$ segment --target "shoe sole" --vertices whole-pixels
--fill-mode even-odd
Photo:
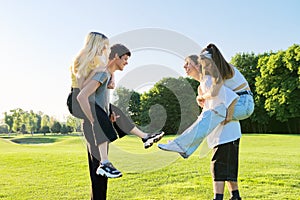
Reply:
[[[107,172],[102,169],[98,170],[97,169],[96,174],[99,175],[104,176],[108,178],[117,178],[122,177],[122,173],[118,174],[111,174]]]
[[[155,143],[161,140],[161,139],[165,133],[162,131],[160,134],[155,137],[150,139],[145,143],[144,144],[144,148],[146,149],[152,146],[153,144],[154,143]]]
[[[186,153],[184,151],[177,149],[176,150],[172,148],[171,149],[167,147],[166,147],[162,144],[158,144],[158,147],[162,150],[172,152],[178,153],[183,155]]]

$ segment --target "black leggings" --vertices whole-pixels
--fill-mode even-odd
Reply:
[[[107,191],[107,186],[108,178],[104,176],[100,176],[96,174],[96,171],[99,166],[99,160],[97,159],[88,151],[88,160],[90,176],[91,181],[92,185],[91,194],[91,200],[104,200],[106,199]]]
[[[72,108],[73,116],[84,119],[83,126],[84,135],[87,142],[88,152],[88,159],[90,176],[92,188],[91,195],[91,200],[105,200],[107,191],[107,178],[96,174],[96,171],[99,166],[100,162],[100,157],[99,150],[96,143],[95,136],[94,136],[91,124],[85,116],[81,109],[76,97],[79,93],[79,88],[74,88],[71,96],[72,100]],[[117,133],[119,137],[122,137],[129,133],[135,126],[133,122],[117,107],[113,105],[110,105],[110,112],[115,112],[115,114],[121,116],[112,124],[109,120],[109,123]],[[91,106],[92,110],[95,111],[95,107],[92,103]],[[95,116],[95,112],[93,112],[94,118]]]

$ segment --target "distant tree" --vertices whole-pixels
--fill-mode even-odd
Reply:
[[[26,129],[26,125],[24,124],[22,124],[20,130],[21,133],[23,134],[27,133]]]
[[[72,133],[74,131],[73,127],[69,126],[67,126],[68,133]]]
[[[12,131],[13,123],[13,116],[8,114],[6,111],[4,114],[4,122],[8,125],[9,129],[8,131],[11,132]]]
[[[63,134],[67,134],[69,130],[67,126],[64,124],[61,126],[60,133]]]
[[[13,118],[13,123],[12,130],[15,132],[19,132],[21,129],[21,127],[23,123],[22,119],[22,115],[24,112],[21,108],[17,108],[17,109],[10,110],[10,112],[13,114],[11,115]]]
[[[199,107],[196,102],[196,92],[193,83],[196,87],[197,83],[192,81],[193,84],[190,84],[191,80],[189,79],[180,77],[179,79],[173,78],[165,78],[158,82],[147,92],[141,95],[141,112],[140,117],[142,126],[151,131],[162,128],[166,133],[171,134],[175,134],[180,133],[193,123],[196,119],[199,112]]]
[[[131,117],[132,120],[138,125],[140,125],[140,94],[138,92],[132,91],[131,92],[131,96],[129,102],[129,108],[128,112]]]
[[[285,51],[279,51],[269,56],[266,56],[260,59],[258,63],[258,68],[260,71],[260,75],[256,79],[256,89],[257,93],[265,99],[264,103],[264,107],[270,117],[271,117],[272,121],[276,120],[282,123],[285,123],[288,132],[299,133],[300,131],[299,122],[300,124],[300,79],[300,45],[293,45]],[[274,127],[279,122],[275,122]],[[280,130],[280,127],[275,128]]]
[[[80,132],[81,130],[81,128],[82,120],[77,118],[70,115],[67,118],[67,120],[66,125],[69,127],[69,131],[70,129],[72,130],[68,132],[70,132],[77,131],[75,132]]]
[[[260,71],[260,75],[256,79],[256,90],[258,94],[266,98],[264,106],[269,115],[273,117],[282,122],[288,121],[291,118],[299,118],[300,116],[300,50],[300,45],[293,45],[286,51],[280,51],[275,54],[259,59],[258,68]]]
[[[115,99],[116,99],[113,104],[119,108],[121,110],[122,110],[125,115],[133,120],[135,124],[140,125],[140,95],[139,93],[134,91],[135,90],[130,90],[126,88],[122,87],[120,87],[115,90],[114,95]]]
[[[245,132],[255,132],[257,131],[262,132],[266,132],[270,119],[264,107],[264,104],[265,98],[257,93],[256,90],[256,84],[255,86],[256,78],[260,75],[260,71],[257,69],[258,61],[261,57],[268,56],[270,55],[268,54],[255,55],[254,53],[238,53],[231,59],[230,63],[237,67],[239,70],[245,77],[249,84],[250,88],[254,95],[255,106],[255,110],[253,114],[252,114],[250,118],[241,121],[242,127],[242,131]]]
[[[56,121],[55,121],[51,127],[51,132],[54,133],[59,133],[61,131],[61,127],[62,127],[60,123]]]
[[[31,133],[32,135],[35,131],[36,133],[39,129],[40,124],[38,124],[39,120],[39,118],[38,114],[35,113],[31,110],[28,114],[26,126],[27,126],[27,131]]]
[[[9,126],[7,124],[3,124],[1,125],[0,126],[0,133],[8,133],[9,131]]]
[[[43,115],[41,118],[41,127],[47,126],[50,127],[50,117],[47,115]]]
[[[49,126],[42,126],[40,132],[44,134],[45,135],[47,134],[45,133],[50,133],[50,129]]]

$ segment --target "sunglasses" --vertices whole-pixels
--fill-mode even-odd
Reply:
[[[107,38],[104,34],[97,32],[90,32],[90,34],[98,35],[102,37],[103,38],[107,39]]]

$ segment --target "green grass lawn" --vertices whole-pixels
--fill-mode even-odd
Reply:
[[[29,136],[14,136],[0,135],[0,199],[6,200],[11,199],[35,199],[48,200],[65,199],[89,199],[90,185],[87,162],[87,156],[85,142],[81,136],[45,136],[41,135]],[[203,200],[212,199],[212,187],[210,171],[210,154],[203,158],[199,158],[200,148],[186,161],[174,153],[160,151],[156,146],[148,150],[144,150],[140,140],[135,137],[126,137],[110,145],[110,158],[116,167],[123,172],[123,178],[109,180],[108,199],[115,200],[137,199],[146,200],[198,199]],[[300,192],[300,135],[267,135],[249,134],[242,137],[240,147],[240,162],[239,175],[240,193],[244,199],[284,199],[299,200]],[[166,142],[173,137],[164,137],[162,143]],[[229,199],[229,195],[226,189],[224,199]]]

